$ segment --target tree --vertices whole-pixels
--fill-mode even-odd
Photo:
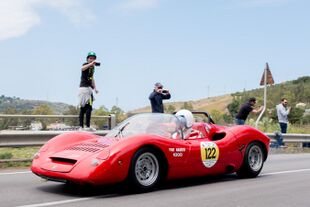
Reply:
[[[94,110],[93,114],[99,116],[105,116],[110,114],[109,110],[104,106],[103,105],[99,107],[99,109]]]
[[[69,106],[67,110],[62,113],[65,115],[78,115],[79,113],[79,109],[78,108],[73,106]]]
[[[193,109],[193,107],[191,103],[189,102],[184,102],[183,107],[181,108],[186,109],[192,111]]]
[[[223,117],[223,121],[227,124],[233,123],[233,119],[234,120],[232,116],[230,114],[224,113],[222,117]]]
[[[79,113],[79,112],[78,108],[73,106],[69,106],[67,110],[62,114],[67,115],[78,115]],[[71,119],[66,119],[65,123],[71,126],[78,126],[79,124],[79,120],[76,118],[71,118],[73,119],[69,118]]]
[[[33,110],[32,114],[37,115],[51,115],[53,114],[53,110],[48,105],[44,104],[38,106]]]
[[[223,116],[220,111],[216,110],[212,110],[210,114],[211,114],[211,116],[215,123],[222,123],[223,119],[222,120]]]
[[[235,97],[232,102],[229,104],[228,104],[227,108],[231,116],[231,117],[235,117],[238,112],[240,105],[240,101],[238,101]]]
[[[53,110],[46,104],[43,104],[38,106],[33,110],[32,114],[37,115],[51,115],[53,114]],[[43,129],[46,129],[47,125],[53,122],[55,120],[49,119],[38,119],[42,124]]]
[[[310,124],[310,114],[308,115],[306,115],[302,117],[302,123],[305,124]]]
[[[126,117],[123,110],[119,107],[115,106],[113,106],[110,112],[111,114],[115,114],[117,123],[118,123],[124,120],[125,118],[126,120]]]
[[[295,123],[299,123],[297,122],[301,123],[302,118],[304,113],[304,110],[299,108],[292,108],[288,116],[289,121],[293,124]]]
[[[106,107],[102,105],[102,106],[99,107],[99,109],[94,110],[93,115],[100,116],[108,116],[110,113]],[[98,119],[97,119],[92,122],[96,124],[95,125],[99,126],[99,128],[108,128],[109,124],[106,120]]]
[[[168,104],[170,105],[165,106],[165,112],[168,113],[172,113],[176,111],[175,105],[174,107],[172,104]]]
[[[18,119],[14,118],[5,118],[1,119],[3,120],[0,125],[0,128],[3,129],[8,129],[10,125],[11,126],[17,126],[18,124]],[[16,114],[17,112],[18,111],[14,108],[7,108],[4,112],[4,114]]]

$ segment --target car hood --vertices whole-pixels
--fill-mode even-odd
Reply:
[[[98,139],[89,140],[73,144],[61,150],[50,155],[48,161],[44,163],[41,167],[42,169],[50,171],[61,172],[65,173],[66,172],[70,172],[78,163],[94,154],[97,154],[118,141],[117,139],[111,138],[101,137]]]

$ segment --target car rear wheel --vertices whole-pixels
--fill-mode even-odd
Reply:
[[[264,161],[264,153],[263,148],[261,144],[257,142],[251,142],[247,147],[244,157],[243,163],[241,167],[237,172],[238,176],[244,178],[253,178],[258,176],[258,175],[261,171],[263,167]]]
[[[152,189],[158,184],[161,179],[162,175],[162,169],[160,165],[160,157],[156,151],[152,148],[146,147],[148,148],[143,148],[137,151],[133,157],[130,168],[129,172],[129,176],[128,176],[130,184],[137,190],[147,190],[145,191]]]

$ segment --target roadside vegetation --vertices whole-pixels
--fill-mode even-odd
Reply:
[[[34,154],[38,151],[40,147],[7,147],[5,148],[0,148],[0,160],[5,160],[10,159],[14,160],[15,159],[32,159]],[[31,161],[28,161],[24,162],[9,162],[1,163],[0,161],[0,170],[1,168],[14,167],[29,167],[31,163]]]

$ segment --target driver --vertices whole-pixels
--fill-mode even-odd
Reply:
[[[187,138],[189,137],[192,130],[192,127],[194,122],[194,118],[192,112],[188,111],[190,110],[182,109],[175,114],[178,119],[179,119],[180,123],[180,130],[182,130],[183,134],[183,138]]]

